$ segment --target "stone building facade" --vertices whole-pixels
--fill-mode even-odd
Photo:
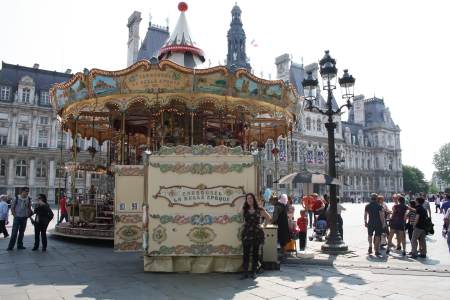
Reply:
[[[31,67],[3,63],[0,72],[0,194],[16,195],[22,187],[26,186],[30,188],[30,193],[33,198],[40,193],[45,193],[50,201],[54,201],[59,189],[70,188],[72,177],[60,166],[71,160],[72,154],[70,150],[72,145],[72,139],[70,133],[61,133],[55,112],[50,105],[49,98],[49,90],[54,83],[66,81],[72,77],[70,69],[63,73],[40,69],[38,63]],[[98,175],[94,175],[84,172],[77,172],[76,187],[80,190],[84,190],[98,179]],[[80,149],[80,161],[90,159],[87,150],[92,142],[79,138],[77,142]]]

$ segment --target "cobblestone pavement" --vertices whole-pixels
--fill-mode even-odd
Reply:
[[[390,255],[386,256],[382,251],[383,256],[379,258],[367,254],[368,247],[367,236],[367,231],[364,225],[364,204],[352,204],[346,203],[344,205],[346,209],[342,214],[344,221],[344,240],[348,246],[350,251],[348,254],[340,256],[332,256],[321,253],[320,249],[322,242],[308,242],[307,246],[308,250],[314,253],[314,263],[329,264],[337,266],[353,266],[364,267],[409,269],[410,270],[450,271],[450,256],[446,240],[442,236],[443,215],[434,213],[434,204],[431,204],[432,210],[432,220],[434,224],[435,234],[431,236],[427,236],[427,246],[428,248],[427,259],[418,259],[414,260],[410,258],[401,256],[401,252],[393,249]],[[407,253],[412,249],[407,236]],[[297,205],[296,215],[300,209]],[[396,242],[394,237],[394,243]]]
[[[448,299],[450,294],[450,273],[443,270],[418,268],[412,267],[418,265],[442,266],[441,261],[446,262],[444,257],[437,256],[434,243],[430,248],[430,261],[403,261],[399,264],[396,258],[381,259],[374,264],[366,254],[357,250],[346,256],[335,258],[317,256],[314,261],[291,260],[282,266],[281,271],[267,271],[254,280],[239,280],[239,274],[178,274],[144,273],[141,256],[137,253],[113,253],[110,244],[104,243],[80,242],[61,239],[50,238],[47,253],[30,251],[33,242],[32,227],[28,226],[25,241],[26,250],[8,252],[4,250],[9,240],[0,238],[0,300],[33,299],[273,299],[441,299]],[[346,213],[346,230],[351,234],[351,214],[360,209],[358,205],[353,205]],[[331,260],[335,265],[321,264],[320,260]],[[347,243],[353,249],[353,239],[348,235]],[[360,233],[361,243],[365,241],[365,235]],[[408,263],[410,267],[406,269],[403,264]],[[362,262],[371,261],[371,266]],[[321,246],[310,244],[312,248]]]

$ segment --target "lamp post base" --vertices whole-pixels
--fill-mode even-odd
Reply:
[[[327,254],[334,254],[332,255],[344,254],[348,252],[348,247],[342,240],[331,242],[333,241],[328,240],[326,243],[321,246],[322,253],[323,252]]]

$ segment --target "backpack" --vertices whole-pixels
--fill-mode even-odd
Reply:
[[[425,224],[424,222],[426,234],[428,234],[433,235],[434,233],[434,225],[431,220],[431,218],[427,217],[425,220]]]
[[[26,201],[27,209],[28,217],[32,216],[33,212],[31,208],[32,204],[31,197],[27,197],[27,203]],[[19,200],[18,195],[17,194],[15,198],[16,206]]]

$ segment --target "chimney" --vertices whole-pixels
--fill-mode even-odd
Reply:
[[[37,63],[36,62],[33,66],[34,69],[39,69],[39,64]]]
[[[72,70],[70,69],[66,69],[65,74],[71,74]]]

